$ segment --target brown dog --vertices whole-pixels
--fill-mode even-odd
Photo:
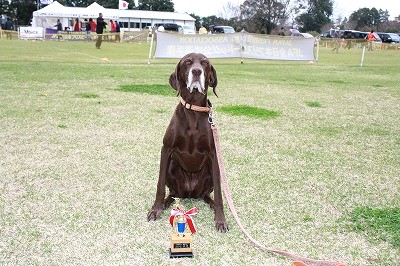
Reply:
[[[176,90],[181,97],[181,101],[177,106],[163,139],[159,176],[155,202],[147,217],[149,221],[160,218],[162,210],[168,208],[173,201],[173,197],[182,198],[201,198],[214,209],[215,217],[215,224],[217,231],[226,232],[228,228],[224,213],[221,188],[219,168],[212,133],[209,122],[207,92],[209,86],[213,88],[214,95],[217,84],[217,74],[207,57],[201,54],[191,53],[183,57],[177,65],[169,80],[170,85]],[[169,195],[165,198],[165,186],[169,187]],[[214,201],[209,195],[214,189]]]

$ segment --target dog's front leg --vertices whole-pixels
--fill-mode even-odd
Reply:
[[[212,171],[214,186],[214,202],[215,222],[215,226],[218,232],[225,232],[229,230],[224,213],[221,186],[220,172],[216,155],[212,159]]]
[[[165,194],[165,190],[167,174],[169,161],[169,155],[167,149],[164,147],[162,147],[161,154],[160,166],[159,177],[157,187],[156,198],[154,203],[152,207],[147,216],[148,221],[159,219],[161,215],[163,209]]]

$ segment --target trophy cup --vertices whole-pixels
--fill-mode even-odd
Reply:
[[[172,232],[170,238],[170,248],[169,250],[170,254],[170,258],[193,257],[192,244],[192,234],[195,234],[196,231],[194,225],[191,215],[197,214],[197,208],[193,208],[186,212],[184,206],[180,204],[180,198],[175,198],[175,204],[170,217],[170,223],[172,227]]]

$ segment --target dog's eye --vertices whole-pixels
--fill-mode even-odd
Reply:
[[[209,67],[209,62],[205,60],[201,62],[201,64],[207,67],[208,65]]]
[[[192,62],[190,59],[186,59],[184,62],[185,65],[189,65],[193,63]]]

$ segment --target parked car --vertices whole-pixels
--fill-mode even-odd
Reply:
[[[157,29],[161,26],[163,26],[165,31],[170,31],[174,32],[183,33],[184,31],[184,29],[180,25],[173,23],[162,23],[160,24],[156,24],[154,25],[155,29]]]
[[[354,30],[341,30],[340,29],[339,34],[341,38],[352,39],[365,39],[368,35],[368,33]],[[330,29],[321,35],[321,37],[326,38],[332,38],[334,33],[335,29]]]
[[[400,36],[398,34],[392,33],[377,33],[381,39],[383,43],[400,43]]]
[[[291,36],[294,37],[309,38],[313,38],[314,36],[308,33],[302,33],[300,32],[296,29],[290,29],[289,31],[291,32]]]
[[[212,26],[211,29],[211,33],[219,34],[224,33],[222,34],[231,33],[235,33],[235,31],[233,27],[229,26]]]
[[[196,32],[193,28],[188,25],[178,25],[181,26],[183,30],[183,34],[196,34]]]

